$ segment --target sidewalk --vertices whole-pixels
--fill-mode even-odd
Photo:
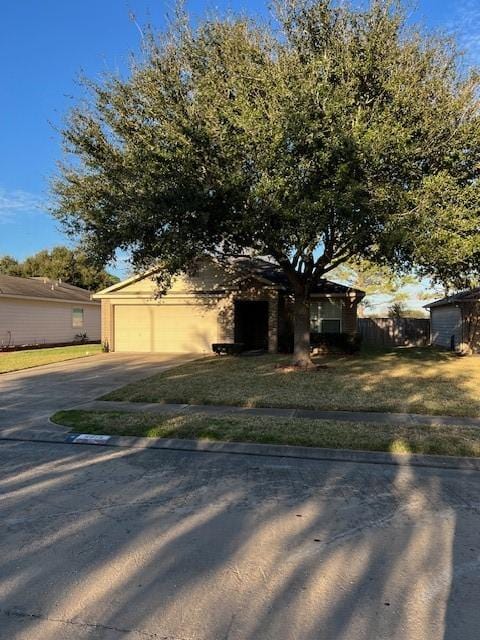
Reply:
[[[390,413],[350,411],[327,411],[296,409],[268,408],[249,408],[234,406],[208,405],[145,403],[113,401],[95,401],[83,404],[78,408],[82,410],[107,411],[122,411],[135,413],[172,414],[199,413],[213,416],[220,415],[270,416],[280,418],[290,418],[331,420],[349,422],[362,422],[395,425],[407,424],[414,425],[441,425],[464,426],[480,428],[480,419],[476,418],[400,413]]]

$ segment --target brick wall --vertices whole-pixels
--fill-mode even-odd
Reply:
[[[113,312],[112,314],[113,307],[109,300],[102,299],[101,304],[101,337],[102,343],[108,343],[110,349],[114,349],[113,340]]]
[[[342,331],[349,334],[355,334],[357,331],[357,303],[349,300],[346,298],[342,307]]]

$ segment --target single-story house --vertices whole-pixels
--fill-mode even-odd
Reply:
[[[475,351],[480,351],[480,287],[463,291],[441,299],[424,306],[430,311],[431,329],[431,345],[453,349],[457,349],[464,345]]]
[[[74,342],[76,335],[85,334],[90,341],[99,341],[101,334],[101,306],[98,301],[92,300],[90,291],[59,281],[41,277],[18,277],[0,274],[0,347],[48,344],[58,344]]]
[[[200,260],[195,273],[176,277],[167,293],[159,297],[155,277],[156,269],[130,278],[93,295],[94,299],[102,301],[102,340],[113,352],[177,352],[210,353],[213,343],[242,343],[246,349],[266,349],[273,353],[281,348],[291,330],[291,288],[282,270],[270,261],[239,257],[226,266],[212,260]],[[357,304],[364,297],[364,292],[322,279],[311,293],[311,319],[312,331],[326,333],[356,333]]]

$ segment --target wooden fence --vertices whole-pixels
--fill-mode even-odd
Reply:
[[[358,331],[362,336],[364,344],[372,346],[390,347],[397,346],[424,346],[429,344],[430,340],[430,319],[404,318],[359,318],[357,322]]]

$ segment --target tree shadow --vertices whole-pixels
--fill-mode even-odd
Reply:
[[[402,467],[190,452],[109,449],[84,446],[4,443],[1,447],[1,529],[0,590],[3,637],[49,640],[55,637],[138,638],[277,640],[419,638],[454,640],[472,637],[478,617],[474,587],[478,585],[479,541],[478,474],[407,466]]]
[[[175,402],[197,404],[237,405],[253,407],[274,407],[331,410],[398,412],[467,416],[480,416],[480,396],[478,392],[480,381],[480,360],[476,357],[461,359],[449,353],[427,348],[411,348],[391,350],[370,350],[356,356],[332,355],[319,357],[316,362],[325,366],[316,372],[287,371],[278,366],[289,362],[289,356],[267,355],[252,358],[217,356],[188,364],[115,391],[104,399],[150,402]]]

